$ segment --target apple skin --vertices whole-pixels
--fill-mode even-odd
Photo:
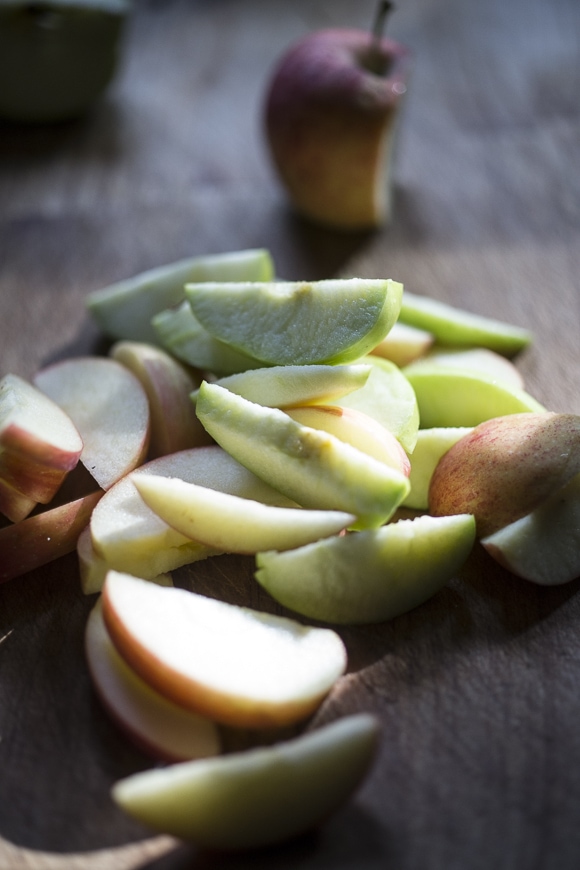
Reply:
[[[287,51],[275,69],[265,99],[265,130],[273,161],[296,209],[314,221],[345,230],[363,230],[381,225],[390,218],[389,175],[394,133],[410,69],[410,50],[386,37],[375,43],[369,32],[352,29],[326,29],[307,35]]]
[[[432,514],[439,516],[468,512],[475,516],[478,536],[485,537],[531,512],[580,471],[580,415],[543,412],[516,414],[493,419],[479,425],[453,445],[437,464],[429,488],[429,509]]]

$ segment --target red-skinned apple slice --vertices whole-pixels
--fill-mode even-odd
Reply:
[[[220,738],[215,724],[172,703],[155,691],[135,674],[118,653],[110,639],[103,621],[100,599],[91,612],[85,629],[85,651],[90,674],[97,693],[103,705],[114,720],[140,748],[157,759],[168,762],[177,762],[190,759],[210,757],[220,752]]]
[[[36,499],[28,497],[12,487],[9,483],[0,478],[0,513],[13,522],[19,522],[26,518],[34,509],[38,503]]]
[[[112,571],[107,576],[103,590],[103,616],[111,639],[126,662],[150,685],[166,697],[185,708],[222,723],[240,727],[265,728],[287,725],[304,719],[316,709],[346,668],[346,650],[339,636],[332,630],[306,627],[292,620],[229,604],[181,589],[161,587],[125,574]]]
[[[147,453],[150,431],[150,416],[148,400],[142,385],[132,372],[115,360],[95,357],[80,357],[58,362],[38,372],[33,380],[36,386],[69,414],[83,438],[81,461],[103,489],[109,489],[116,481],[141,464]]]

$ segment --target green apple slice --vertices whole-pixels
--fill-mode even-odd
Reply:
[[[557,585],[569,582],[580,576],[580,475],[575,475],[566,486],[556,492],[532,512],[480,541],[490,555],[510,571],[518,576],[540,585]]]
[[[417,402],[414,392],[409,382],[396,365],[389,361],[369,354],[358,361],[372,366],[370,374],[364,387],[335,402],[338,406],[355,409],[367,414],[393,433],[407,452],[412,453],[415,445],[419,423],[419,414]]]
[[[220,445],[236,459],[268,483],[303,506],[316,509],[345,511],[358,517],[358,526],[378,526],[390,517],[409,491],[408,479],[400,472],[324,432],[300,425],[279,409],[267,408],[248,401],[217,385],[204,382],[200,389],[197,404],[197,413],[205,428]]]
[[[401,284],[391,280],[377,280],[350,278],[311,282],[189,283],[186,287],[186,296],[197,319],[216,338],[243,352],[272,365],[290,365],[319,363],[332,364],[351,362],[368,352],[386,335],[397,319],[403,289]]]
[[[420,423],[422,428],[448,427],[473,427],[491,418],[525,412],[542,412],[546,410],[537,400],[523,390],[509,386],[479,372],[418,362],[406,368],[404,372],[414,390],[419,408]]]
[[[184,298],[184,287],[187,282],[222,281],[269,281],[273,274],[273,265],[269,253],[261,248],[189,258],[149,270],[91,293],[87,298],[88,309],[102,330],[111,337],[132,339],[138,341],[155,342],[156,334],[151,324],[152,317],[160,311],[180,303]]]
[[[167,350],[183,362],[200,369],[221,375],[228,375],[261,367],[263,363],[239,351],[211,336],[195,317],[188,302],[185,300],[175,308],[165,309],[153,317],[151,322],[157,336],[157,341]]]
[[[352,533],[322,541],[285,553],[268,552],[258,554],[256,579],[280,604],[308,618],[336,624],[360,624],[382,622],[393,618],[425,602],[449,581],[461,567],[469,555],[475,539],[475,520],[470,514],[436,518],[425,515],[411,520],[400,520],[378,529]]]
[[[432,333],[403,323],[399,319],[382,341],[372,350],[372,354],[389,360],[401,368],[424,356],[434,343],[434,337]]]
[[[180,533],[221,551],[252,554],[262,549],[286,550],[336,534],[355,522],[356,517],[350,514],[334,511],[318,511],[279,507],[217,491],[178,479],[143,475],[132,478],[144,502],[161,518]]]
[[[530,344],[532,336],[528,330],[463,310],[434,299],[405,292],[403,296],[399,318],[401,322],[426,330],[434,334],[437,342],[445,345],[486,347],[506,356],[513,356]]]
[[[440,459],[458,440],[472,431],[472,427],[437,427],[418,431],[417,442],[412,457],[410,476],[411,489],[402,506],[417,510],[429,510],[429,488],[432,476]]]
[[[283,408],[314,403],[321,403],[339,398],[363,387],[367,380],[371,370],[370,365],[292,365],[253,369],[219,379],[216,383],[234,393],[252,402],[269,407]],[[191,395],[193,402],[197,400],[197,390]]]
[[[201,848],[223,850],[249,849],[276,844],[305,832],[321,823],[347,799],[361,783],[375,756],[378,736],[378,721],[368,714],[358,714],[344,718],[301,736],[277,745],[210,759],[199,760],[136,774],[116,783],[112,797],[129,814],[156,830],[193,842]]]

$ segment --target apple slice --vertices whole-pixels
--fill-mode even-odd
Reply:
[[[248,401],[217,385],[204,382],[200,389],[197,404],[197,413],[203,424],[215,440],[236,459],[272,486],[305,507],[324,510],[338,510],[356,515],[360,526],[374,526],[386,521],[408,493],[409,483],[404,474],[324,432],[300,425],[279,409],[267,408]]]
[[[290,365],[253,369],[217,380],[217,384],[250,401],[269,407],[285,408],[334,400],[339,398],[363,387],[367,380],[371,370],[369,365],[354,365]],[[197,391],[192,397],[194,403],[197,399]]]
[[[89,522],[93,510],[103,493],[99,491],[64,504],[44,511],[0,529],[0,583],[25,574],[75,550],[78,537]]]
[[[437,518],[426,516],[391,523],[379,529],[353,533],[319,542],[285,553],[267,552],[258,554],[256,579],[279,603],[308,618],[338,624],[358,624],[382,622],[393,618],[425,602],[444,586],[460,569],[471,551],[475,538],[475,521],[470,515]]]
[[[221,723],[241,727],[264,728],[286,725],[303,720],[316,709],[346,668],[346,650],[340,637],[332,630],[306,627],[292,620],[229,604],[178,588],[161,587],[113,570],[107,576],[103,590],[103,616],[112,641],[124,659],[149,685],[180,706]]]
[[[480,347],[468,348],[445,348],[437,346],[415,363],[430,366],[434,364],[441,365],[445,367],[457,367],[465,371],[472,371],[479,372],[501,382],[509,387],[520,389],[524,389],[524,381],[522,375],[510,359],[487,348]]]
[[[369,354],[358,362],[371,365],[371,371],[365,385],[360,389],[349,394],[333,403],[345,408],[351,408],[362,412],[373,418],[396,436],[407,453],[413,453],[419,425],[419,414],[417,402],[414,392],[409,382],[396,365],[387,360]]]
[[[458,440],[471,432],[472,427],[439,427],[419,430],[416,445],[412,457],[410,476],[411,489],[402,506],[413,509],[427,511],[429,507],[429,488],[432,476],[439,461],[442,457]]]
[[[93,547],[89,523],[81,533],[77,541],[76,551],[78,560],[81,590],[86,596],[101,592],[107,573],[112,567],[107,561],[96,553]],[[147,579],[160,585],[173,585],[171,574],[165,573]]]
[[[317,406],[287,408],[286,413],[300,425],[324,431],[397,470],[409,478],[411,465],[407,455],[400,443],[391,432],[371,417],[358,410],[333,406],[319,405]]]
[[[221,375],[227,375],[261,367],[263,363],[250,356],[239,351],[213,337],[199,322],[194,316],[189,304],[186,300],[177,307],[161,311],[153,317],[151,322],[156,334],[158,342],[177,358],[191,366]]]
[[[386,359],[401,367],[405,366],[422,357],[430,350],[434,342],[433,334],[425,330],[397,321],[388,333],[370,353]]]
[[[180,303],[184,298],[184,287],[187,282],[200,281],[255,281],[267,281],[273,277],[273,264],[269,253],[264,249],[248,250],[189,258],[149,270],[89,294],[87,301],[88,309],[102,330],[113,338],[150,342],[155,343],[156,335],[151,323],[151,318],[160,311]]]
[[[151,579],[160,574],[215,554],[216,550],[194,541],[178,532],[158,517],[143,501],[134,485],[135,477],[143,475],[155,475],[165,477],[176,477],[189,482],[265,503],[296,507],[295,503],[270,487],[217,446],[194,448],[151,461],[120,481],[106,493],[91,519],[91,539],[96,554],[107,562],[109,567]]]
[[[251,849],[276,844],[303,833],[322,823],[348,799],[361,783],[368,771],[376,752],[379,731],[378,720],[367,713],[349,716],[277,745],[135,774],[116,783],[112,792],[114,800],[129,814],[154,829],[195,843],[198,847],[213,850]]]
[[[429,297],[417,295],[405,291],[402,301],[399,321],[433,333],[438,343],[450,346],[470,347],[475,346],[488,348],[508,357],[513,356],[529,345],[533,337],[528,330],[463,310]]]
[[[146,343],[119,340],[110,350],[110,356],[128,368],[140,381],[147,395],[151,417],[151,430],[149,457],[154,458],[209,443],[209,438],[196,416],[194,407],[189,399],[190,393],[198,387],[201,380],[162,349]]]
[[[80,459],[83,464],[102,488],[107,490],[118,480],[142,462],[146,456],[150,432],[150,411],[146,394],[141,384],[132,372],[115,360],[95,357],[81,357],[67,360],[50,365],[36,374],[34,384],[61,407],[70,416],[80,433],[84,444]]]
[[[0,513],[12,522],[18,523],[26,518],[34,509],[38,503],[35,498],[31,498],[23,494],[0,477]]]
[[[152,689],[132,671],[116,650],[110,639],[103,620],[100,598],[88,617],[85,633],[85,653],[93,685],[104,707],[115,722],[141,750],[160,760],[173,763],[198,758],[211,757],[220,753],[220,739],[216,725],[209,720],[193,714],[174,704]]]
[[[199,283],[186,285],[186,295],[195,316],[214,337],[245,353],[272,365],[294,365],[320,363],[331,364],[352,362],[373,348],[387,333],[397,319],[403,290],[402,285],[394,281],[351,278],[307,282]]]
[[[334,511],[318,511],[273,506],[214,490],[178,479],[148,475],[135,475],[132,480],[145,503],[161,518],[180,533],[223,552],[253,554],[262,549],[287,550],[338,533],[355,522],[356,517],[351,514]]]
[[[479,372],[463,370],[456,367],[425,363],[421,361],[406,368],[404,372],[416,395],[422,428],[451,427],[472,427],[492,418],[528,412],[545,412],[546,408],[524,390],[509,386]]]
[[[576,474],[563,488],[555,492],[532,512],[482,539],[481,543],[494,559],[510,571],[518,576],[540,585],[557,585],[569,582],[580,576],[580,475]]]
[[[490,420],[476,427],[447,451],[438,464],[432,476],[429,493],[430,512],[440,516],[460,513],[471,513],[476,517],[478,536],[485,537],[532,511],[563,486],[580,471],[580,415],[543,412],[511,415]]]

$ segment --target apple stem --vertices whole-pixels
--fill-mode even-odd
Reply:
[[[391,0],[380,0],[377,6],[371,30],[371,59],[372,71],[381,75],[385,73],[383,55],[380,47],[380,43],[383,36],[387,17],[392,11],[395,5]]]

